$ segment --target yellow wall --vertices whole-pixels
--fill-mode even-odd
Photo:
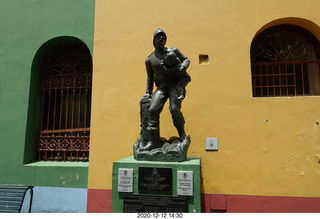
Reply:
[[[200,156],[202,161],[203,193],[211,193],[319,197],[320,193],[320,126],[315,123],[320,120],[320,97],[309,97],[253,98],[251,85],[250,52],[251,41],[258,32],[274,24],[289,23],[297,24],[309,30],[320,39],[320,1],[316,0],[200,0],[165,0],[161,1],[149,0],[96,0],[93,94],[89,175],[89,189],[111,189],[112,162],[133,155],[132,148],[140,132],[139,102],[146,89],[146,74],[144,62],[146,58],[153,50],[152,37],[155,30],[160,27],[166,32],[168,37],[167,46],[175,46],[192,61],[188,71],[193,81],[187,86],[187,95],[182,108],[186,121],[186,132],[191,135],[192,142],[187,156]],[[167,138],[178,133],[173,126],[167,103],[161,115],[161,135]],[[219,150],[215,152],[205,150],[205,137],[217,137],[219,142]],[[209,54],[209,65],[198,65],[199,54]]]

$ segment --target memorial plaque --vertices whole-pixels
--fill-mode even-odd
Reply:
[[[127,169],[119,168],[118,173],[118,192],[133,192],[133,169]]]
[[[124,194],[124,199],[123,212],[127,213],[148,212],[152,213],[156,212],[160,213],[165,212],[184,212],[184,213],[188,212],[188,197],[183,196],[177,197],[179,196],[172,196],[150,195],[144,195],[128,194]]]
[[[139,190],[143,190],[162,191],[172,191],[172,168],[168,168],[148,167],[139,167],[139,175],[138,177],[139,181],[138,186]]]
[[[193,196],[193,172],[191,171],[177,171],[177,195],[189,196]]]

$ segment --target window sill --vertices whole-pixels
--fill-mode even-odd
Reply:
[[[64,162],[50,161],[38,161],[40,162],[35,162],[27,164],[24,164],[25,167],[81,167],[88,168],[89,164],[89,162],[72,162],[68,161]]]

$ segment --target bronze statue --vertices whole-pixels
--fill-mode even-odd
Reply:
[[[186,136],[184,125],[185,121],[181,109],[181,104],[186,92],[185,87],[192,80],[186,71],[190,63],[189,59],[185,56],[175,47],[165,47],[167,37],[164,31],[159,29],[154,33],[153,40],[153,44],[155,48],[155,51],[149,55],[145,62],[147,74],[147,84],[146,95],[143,96],[141,102],[141,134],[134,148],[135,154],[138,152],[157,150],[152,152],[159,152],[166,153],[172,149],[176,151],[183,148],[185,154],[183,159],[185,159],[186,153],[185,149],[187,150],[190,143],[190,137]],[[170,102],[170,107],[169,107],[172,117],[174,126],[176,127],[179,135],[179,139],[174,138],[176,143],[177,148],[169,147],[165,144],[166,140],[160,138],[159,121],[159,116],[168,97]],[[152,95],[154,82],[157,88]],[[187,145],[182,146],[182,142]]]

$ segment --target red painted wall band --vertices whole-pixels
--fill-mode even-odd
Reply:
[[[293,197],[271,196],[238,195],[220,194],[202,194],[202,212],[210,212],[245,213],[316,213],[320,213],[320,198],[306,197]],[[87,213],[111,213],[112,194],[112,190],[92,189],[88,189],[87,206]]]
[[[112,190],[94,189],[88,189],[87,198],[87,212],[90,213],[111,213],[112,194]]]
[[[217,210],[224,210],[231,213],[320,213],[320,198],[306,197],[293,197],[271,196],[238,195],[216,194],[207,194],[203,197],[210,200],[205,200],[205,203],[209,203],[211,206],[206,208],[206,212],[211,212]],[[207,210],[210,209],[210,211]]]

